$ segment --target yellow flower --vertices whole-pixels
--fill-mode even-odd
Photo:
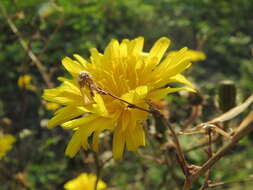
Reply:
[[[12,147],[12,145],[15,141],[15,137],[9,134],[1,135],[0,133],[0,159],[1,159],[6,155],[7,151],[9,151]]]
[[[55,110],[59,108],[61,106],[59,104],[55,103],[54,103],[48,102],[50,103],[46,103],[45,106],[47,110]]]
[[[176,82],[182,83],[191,87],[192,85],[181,73],[191,65],[190,61],[191,59],[187,52],[187,48],[183,48],[172,56],[170,54],[163,59],[163,56],[170,44],[170,40],[164,37],[160,38],[154,45],[149,52],[143,52],[144,38],[140,37],[130,41],[126,39],[120,43],[116,40],[112,40],[107,47],[104,54],[100,53],[95,48],[91,49],[91,56],[89,62],[78,55],[74,55],[76,61],[67,57],[62,60],[62,64],[68,71],[72,75],[72,79],[59,78],[62,83],[59,87],[52,89],[47,89],[44,91],[43,98],[49,101],[66,106],[56,111],[55,115],[49,122],[48,126],[53,127],[60,124],[63,128],[73,130],[74,134],[68,145],[65,153],[72,158],[82,146],[85,150],[89,148],[88,137],[92,135],[92,146],[93,150],[98,151],[99,134],[105,130],[109,130],[113,131],[113,154],[115,159],[121,159],[125,145],[129,151],[136,151],[138,147],[145,145],[145,135],[141,121],[148,119],[148,113],[130,107],[126,104],[104,93],[107,92],[124,100],[147,109],[148,107],[146,100],[158,100],[165,97],[169,93],[185,90],[194,91],[190,88],[173,88],[168,86],[169,83]]]
[[[26,74],[27,75],[20,76],[18,79],[18,84],[19,88],[28,90],[32,91],[36,91],[36,87],[35,86],[31,84],[31,81],[32,79],[30,75]]]
[[[96,176],[92,174],[82,173],[77,177],[67,182],[64,186],[65,189],[68,190],[93,190],[95,189],[96,177]],[[101,180],[99,180],[97,186],[97,190],[102,190],[106,188],[106,184]]]
[[[206,59],[206,56],[204,52],[195,50],[192,50],[188,49],[186,55],[190,57],[191,57],[191,61],[202,61]],[[176,54],[178,52],[176,51],[172,51],[168,54],[172,56]]]

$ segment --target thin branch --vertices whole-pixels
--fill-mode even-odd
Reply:
[[[159,110],[153,109],[151,107],[151,111],[154,116],[159,117],[164,125],[169,129],[174,143],[177,151],[178,156],[178,160],[181,167],[183,171],[186,176],[189,175],[188,165],[185,158],[184,154],[179,141],[177,136],[174,130],[169,122],[162,114]]]
[[[202,143],[188,149],[185,149],[184,151],[185,153],[193,151],[198,149],[201,148],[205,147],[209,145],[209,143],[210,142],[206,141]],[[212,142],[210,143],[214,144],[219,140],[219,136],[214,136],[216,137],[212,137]]]
[[[185,184],[184,185],[183,190],[190,190],[191,187],[194,181],[203,175],[215,165],[228,151],[244,137],[248,135],[252,130],[253,132],[253,112],[252,110],[244,120],[243,120],[234,134],[231,140],[229,141],[215,154],[202,166],[191,173],[190,175],[186,176]],[[211,144],[211,142],[213,141],[209,140],[209,144]]]
[[[8,15],[6,10],[3,4],[0,1],[0,8],[2,12],[3,15],[12,31],[18,38],[19,43],[20,43],[24,50],[30,58],[35,64],[39,71],[43,79],[48,87],[51,88],[54,86],[50,79],[50,77],[48,73],[47,74],[46,69],[42,63],[38,58],[29,48],[22,36],[15,24],[12,21]]]
[[[250,124],[239,130],[237,132],[229,142],[224,146],[211,158],[194,174],[193,175],[193,179],[195,179],[201,176],[202,175],[221,159],[236,143],[251,132],[253,129],[253,122],[250,123]]]
[[[196,119],[199,115],[200,114],[201,106],[197,105],[198,106],[192,106],[192,111],[190,116],[189,117],[182,126],[182,130],[184,130],[190,126]]]
[[[208,159],[210,159],[211,158],[213,153],[212,150],[212,133],[211,129],[209,129],[207,130],[208,134],[208,151],[207,149]],[[210,182],[209,177],[210,179],[211,168],[209,169],[208,170],[206,174],[204,183],[199,190],[203,190],[209,187]]]
[[[223,182],[213,183],[215,184],[209,184],[209,188],[214,188],[222,186],[227,186],[235,184],[242,184],[248,182],[253,182],[253,177],[248,177],[250,178],[240,180],[238,181]]]

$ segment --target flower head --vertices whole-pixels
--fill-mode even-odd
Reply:
[[[15,141],[15,137],[9,134],[7,134],[1,135],[0,133],[0,159],[1,159],[6,155],[7,151],[9,151],[12,147],[12,145]]]
[[[85,150],[89,148],[88,137],[92,135],[92,146],[93,150],[98,151],[99,134],[105,130],[113,131],[113,154],[115,159],[121,159],[125,145],[129,151],[135,151],[140,146],[145,146],[145,135],[141,121],[148,119],[148,114],[144,111],[132,108],[127,104],[109,95],[112,95],[130,103],[144,108],[148,108],[147,100],[155,101],[165,97],[167,94],[183,90],[188,90],[192,91],[192,89],[183,87],[177,88],[168,87],[169,83],[178,82],[191,87],[192,85],[181,73],[191,65],[191,56],[189,56],[187,48],[183,48],[172,55],[169,54],[163,58],[166,51],[170,44],[170,40],[164,37],[160,38],[153,46],[149,52],[143,52],[144,39],[140,37],[133,40],[124,40],[120,43],[116,40],[111,41],[103,54],[98,52],[95,48],[91,49],[91,55],[90,60],[86,60],[78,55],[74,55],[75,60],[67,57],[62,60],[62,64],[72,76],[72,79],[58,78],[63,82],[58,88],[44,90],[43,99],[63,105],[64,107],[56,111],[54,116],[49,122],[48,126],[51,127],[61,124],[62,128],[73,130],[74,134],[67,147],[66,154],[73,157],[82,146]]]
[[[95,189],[96,177],[96,176],[92,174],[82,173],[77,177],[67,182],[64,186],[65,189],[68,190],[93,190]],[[101,180],[99,180],[97,186],[97,190],[102,190],[106,188],[106,184]]]

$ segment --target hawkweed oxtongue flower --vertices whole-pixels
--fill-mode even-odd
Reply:
[[[49,128],[59,125],[66,129],[73,130],[74,133],[66,149],[66,155],[74,157],[82,146],[85,150],[91,147],[88,142],[88,137],[92,135],[92,146],[93,150],[98,151],[98,147],[99,135],[105,130],[109,130],[113,132],[113,155],[115,159],[121,159],[125,146],[128,150],[135,151],[140,146],[145,146],[145,136],[143,128],[142,121],[147,119],[148,113],[138,109],[133,108],[119,99],[123,100],[143,108],[148,108],[147,100],[152,101],[158,100],[164,98],[167,94],[183,90],[193,91],[192,85],[181,73],[191,65],[191,58],[186,47],[170,55],[163,57],[170,44],[170,40],[164,37],[160,38],[153,46],[149,52],[143,52],[144,38],[140,37],[133,40],[124,40],[120,43],[116,40],[111,41],[103,54],[98,52],[95,48],[91,49],[91,56],[88,61],[78,55],[74,55],[74,60],[67,57],[62,60],[62,64],[72,76],[72,79],[62,78],[58,79],[63,82],[59,87],[45,90],[43,96],[45,100],[63,105],[63,107],[57,110],[53,118],[48,122]],[[169,87],[169,83],[179,82],[190,87],[188,88],[184,87],[176,88]]]

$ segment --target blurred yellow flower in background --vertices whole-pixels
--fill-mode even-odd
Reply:
[[[13,143],[16,141],[15,137],[9,134],[0,134],[0,158],[1,160],[12,147]]]
[[[82,173],[77,177],[67,182],[64,186],[65,189],[68,190],[94,190],[95,188],[96,178],[97,177],[93,174]],[[99,180],[97,186],[97,190],[102,190],[106,188],[106,184],[101,180]]]
[[[74,134],[67,147],[66,151],[66,155],[73,157],[82,146],[86,151],[90,146],[88,142],[88,137],[92,135],[92,146],[93,150],[98,151],[99,134],[105,130],[109,130],[113,131],[113,155],[115,159],[121,159],[125,145],[129,151],[136,151],[138,147],[145,145],[145,136],[143,128],[142,121],[147,119],[148,115],[146,112],[129,107],[129,105],[108,95],[108,93],[113,94],[121,99],[144,108],[148,108],[147,100],[154,101],[164,98],[168,93],[172,93],[183,90],[193,91],[193,86],[181,73],[191,65],[192,55],[188,53],[187,48],[183,48],[175,53],[163,57],[170,44],[170,40],[164,37],[160,38],[153,46],[149,52],[143,52],[144,40],[143,36],[132,40],[125,39],[120,43],[116,40],[112,40],[105,50],[104,54],[100,53],[95,48],[91,49],[91,56],[89,62],[78,55],[74,55],[75,61],[67,57],[62,60],[62,64],[68,71],[72,75],[72,79],[62,78],[58,79],[63,82],[59,87],[45,90],[43,96],[45,100],[66,106],[55,112],[55,116],[49,121],[48,126],[53,127],[59,125],[66,129],[74,130]],[[178,82],[190,87],[171,88],[168,84]]]
[[[37,88],[33,85],[31,83],[32,79],[31,75],[28,74],[24,75],[23,75],[18,78],[18,83],[17,81],[19,88],[28,90],[32,91],[36,91]]]

